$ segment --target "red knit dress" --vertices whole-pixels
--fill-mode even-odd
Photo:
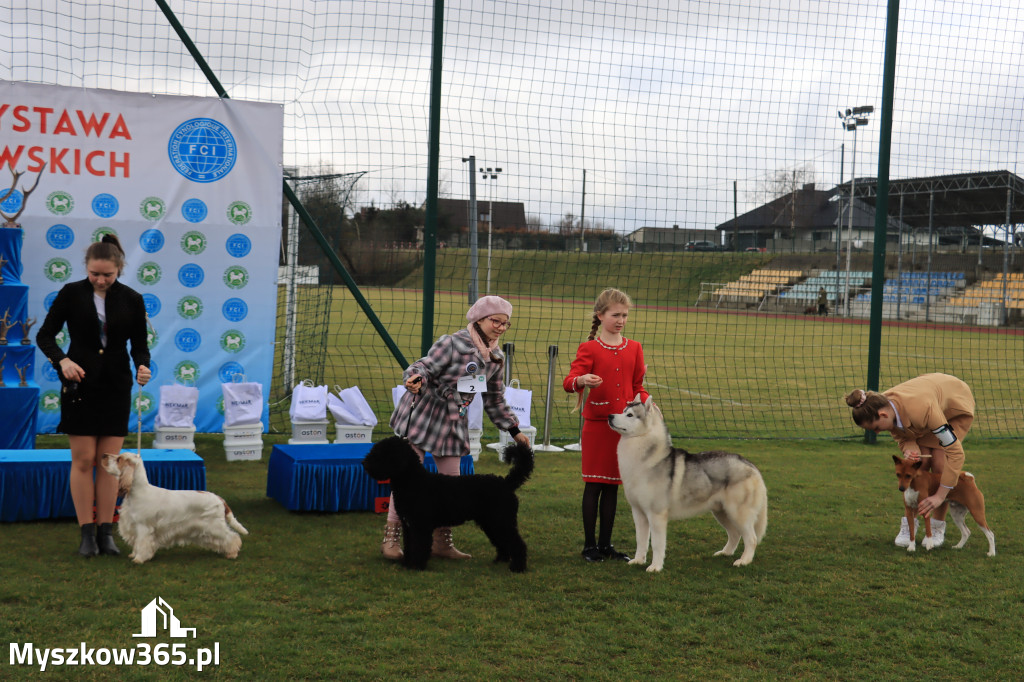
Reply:
[[[617,458],[619,435],[608,426],[608,415],[621,413],[639,392],[642,401],[649,396],[642,384],[646,368],[640,343],[624,338],[619,346],[611,347],[597,339],[581,343],[571,365],[570,372],[563,382],[565,392],[575,393],[576,378],[586,374],[594,374],[604,379],[601,385],[590,389],[582,411],[584,422],[581,440],[583,481],[612,484],[621,484]]]

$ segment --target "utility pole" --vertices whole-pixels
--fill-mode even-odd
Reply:
[[[477,224],[478,216],[476,192],[476,177],[475,156],[471,155],[461,160],[469,165],[469,189],[470,193],[469,204],[469,237],[470,259],[470,280],[468,284],[468,301],[470,306],[479,298],[478,283],[478,233]]]
[[[583,183],[581,199],[581,216],[580,220],[581,240],[581,252],[586,252],[586,244],[584,240],[585,221],[584,223],[585,214],[586,179],[586,170],[583,168]]]

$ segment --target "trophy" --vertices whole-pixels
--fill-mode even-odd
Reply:
[[[16,364],[13,365],[18,375],[19,379],[19,387],[28,387],[27,381],[25,376],[29,363],[26,363],[20,367]]]
[[[40,169],[35,182],[31,188],[25,189],[23,185],[22,194],[22,200],[20,209],[12,216],[0,211],[0,215],[6,220],[3,227],[12,228],[18,228],[17,218],[23,213],[27,204],[28,197],[37,187],[43,171],[46,166],[45,162]],[[0,203],[6,200],[14,191],[20,178],[27,171],[16,172],[13,163],[8,163],[13,179],[10,189],[0,195]]]
[[[7,340],[6,336],[8,331],[15,326],[18,322],[10,323],[10,309],[8,308],[0,319],[0,345],[7,345]]]
[[[36,318],[28,318],[20,322],[23,330],[23,337],[21,340],[21,345],[31,345],[30,334],[30,329],[36,322]]]

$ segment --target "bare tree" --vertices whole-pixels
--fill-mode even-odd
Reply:
[[[759,204],[766,205],[780,198],[785,198],[778,205],[777,213],[773,220],[776,227],[774,238],[781,239],[782,225],[789,225],[790,236],[795,235],[795,231],[798,207],[797,202],[798,192],[808,184],[814,182],[815,174],[813,165],[809,163],[787,169],[781,169],[759,181],[754,191],[756,195],[754,201]]]

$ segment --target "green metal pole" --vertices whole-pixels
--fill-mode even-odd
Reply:
[[[444,0],[434,0],[433,39],[431,62],[430,101],[428,147],[427,192],[425,209],[423,295],[423,309],[421,343],[421,352],[425,357],[433,343],[435,275],[437,232],[437,214],[441,94],[444,12]]]
[[[353,296],[364,312],[378,334],[404,370],[409,364],[359,289],[355,281],[347,271],[312,217],[305,208],[286,180],[283,184],[285,195],[300,218],[320,246],[323,252],[328,258],[336,271],[340,274]]]
[[[195,61],[217,93],[219,97],[227,99],[229,96],[199,50],[173,12],[164,0],[156,0],[156,3]]]
[[[895,70],[897,48],[899,0],[888,0],[883,79],[883,90],[877,177],[877,197],[875,211],[875,220],[868,358],[866,386],[868,390],[879,390],[882,319],[888,218],[889,180],[892,122],[893,117]],[[876,433],[865,430],[865,443],[875,443]]]

